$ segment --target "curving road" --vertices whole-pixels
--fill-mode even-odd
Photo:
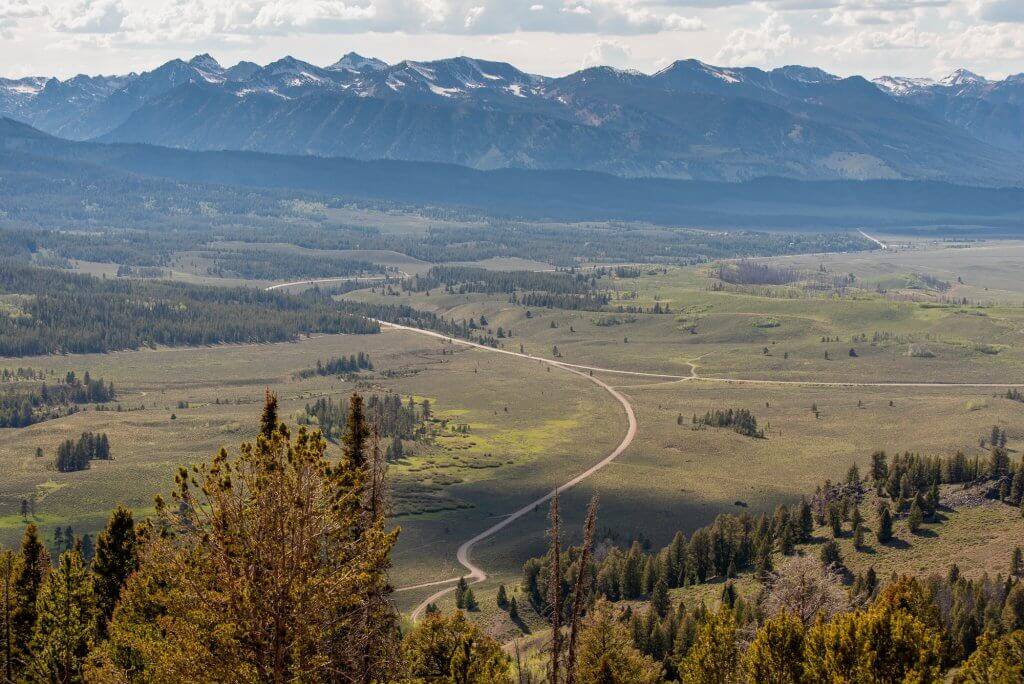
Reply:
[[[434,338],[450,343],[539,362],[577,375],[595,383],[618,401],[626,414],[628,425],[626,433],[617,447],[601,460],[550,492],[528,503],[461,544],[457,550],[456,559],[469,573],[460,576],[398,588],[396,592],[402,592],[444,586],[423,600],[410,615],[416,621],[428,605],[455,589],[454,583],[464,577],[471,583],[483,582],[489,575],[471,560],[470,553],[475,545],[493,536],[520,518],[552,499],[555,494],[570,489],[608,465],[621,455],[632,444],[637,432],[637,423],[634,410],[628,399],[614,387],[593,375],[597,372],[663,379],[669,382],[698,381],[769,385],[795,385],[825,387],[887,387],[954,388],[958,387],[993,388],[1016,387],[1020,384],[988,383],[898,382],[837,382],[745,379],[724,377],[706,377],[696,375],[696,362],[689,362],[690,375],[680,375],[630,371],[569,363],[493,347],[449,336],[434,331],[377,320],[382,327],[409,332]],[[294,285],[309,284],[323,281],[297,281],[274,286],[268,289]]]
[[[470,552],[475,545],[491,537],[525,515],[552,499],[555,494],[568,490],[608,465],[624,452],[634,440],[637,432],[637,423],[633,407],[625,396],[606,382],[585,371],[606,370],[601,368],[568,364],[525,354],[491,347],[477,343],[450,337],[437,332],[380,321],[382,326],[394,329],[418,333],[453,343],[484,350],[529,359],[562,369],[593,382],[606,391],[620,403],[627,417],[628,427],[625,435],[616,448],[601,460],[550,492],[530,502],[504,517],[498,522],[461,544],[457,550],[456,560],[467,570],[469,574],[437,581],[399,588],[397,591],[407,591],[452,584],[464,576],[471,584],[487,580],[487,573],[470,559]],[[428,596],[412,611],[411,618],[416,621],[428,605],[453,590],[455,586],[449,586]],[[656,374],[642,374],[672,379],[678,377]]]

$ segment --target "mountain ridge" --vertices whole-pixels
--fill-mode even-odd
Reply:
[[[350,52],[325,68],[288,56],[262,66],[246,61],[226,68],[208,54],[168,62],[151,71],[118,76],[0,80],[0,113],[69,139],[148,143],[197,150],[231,149],[292,154],[455,163],[481,169],[498,168],[595,170],[623,175],[739,181],[773,174],[806,179],[926,179],[983,185],[1024,184],[1024,109],[1024,78],[990,81],[962,69],[943,81],[890,77],[869,81],[861,76],[839,77],[814,67],[791,65],[767,71],[750,67],[718,67],[693,59],[677,61],[652,74],[596,66],[557,78],[526,73],[507,63],[459,57],[424,62],[407,60],[392,64]]]

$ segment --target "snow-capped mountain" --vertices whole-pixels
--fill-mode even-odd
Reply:
[[[678,61],[653,74],[597,66],[557,78],[528,74],[509,64],[464,57],[390,64],[350,52],[328,66],[319,66],[288,56],[262,66],[246,61],[226,68],[208,54],[169,62],[151,71],[114,77],[0,80],[0,112],[62,137],[120,142],[143,142],[194,149],[239,149],[289,153],[452,162],[480,168],[579,168],[624,174],[738,180],[767,174],[807,178],[923,178],[994,184],[1024,184],[1022,107],[1024,75],[994,82],[962,69],[939,81],[887,76],[872,83],[858,76],[842,78],[814,67],[787,66],[767,71],[748,67],[720,67],[691,59]]]
[[[1024,152],[1024,74],[1013,75],[1003,80],[991,80],[964,69],[958,69],[938,80],[892,77],[875,78],[875,83],[897,99],[921,108],[933,116],[954,125],[982,142],[1004,149],[1014,150],[1019,154]]]

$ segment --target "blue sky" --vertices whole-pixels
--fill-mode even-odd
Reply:
[[[227,65],[243,59],[264,63],[288,54],[323,65],[352,50],[389,61],[462,55],[507,61],[534,73],[560,75],[594,63],[654,71],[676,59],[694,57],[717,65],[770,67],[793,63],[820,66],[837,74],[941,76],[960,66],[994,78],[1024,71],[1024,0],[0,0],[0,76],[118,73],[151,68],[169,59],[207,51]]]

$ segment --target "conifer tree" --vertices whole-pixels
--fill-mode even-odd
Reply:
[[[883,503],[879,508],[878,521],[876,533],[876,537],[880,543],[888,543],[892,538],[892,515],[889,507],[887,503]]]
[[[633,644],[626,628],[615,616],[613,607],[603,599],[598,601],[581,632],[578,663],[575,674],[576,681],[589,684],[654,684],[661,681],[660,667],[651,659],[640,652]]]
[[[129,575],[138,568],[137,535],[133,517],[131,510],[123,506],[118,506],[109,518],[106,529],[97,537],[95,558],[92,567],[94,587],[99,614],[99,625],[101,633],[105,633],[106,625],[112,615],[122,588]]]
[[[40,592],[37,609],[38,613],[35,629],[31,643],[32,658],[29,669],[32,679],[53,682],[76,682],[84,680],[84,662],[96,639],[96,608],[91,579],[77,551],[66,551],[61,555],[56,569],[49,575]]]
[[[15,671],[20,669],[20,662],[16,664],[15,637],[13,619],[18,606],[18,596],[16,592],[15,585],[21,569],[21,556],[10,549],[0,549],[0,674],[5,682],[14,682]]]
[[[31,660],[30,644],[35,630],[38,598],[42,586],[50,571],[50,557],[38,535],[38,530],[33,522],[26,527],[22,540],[20,554],[21,558],[20,571],[14,582],[17,605],[11,620],[12,624],[14,659],[23,664]]]
[[[504,584],[500,584],[498,590],[496,599],[496,603],[499,608],[505,610],[508,606],[508,599],[506,589]]]
[[[760,626],[752,643],[748,648],[743,661],[743,668],[748,682],[766,682],[774,684],[798,684],[803,681],[803,647],[805,627],[802,621],[792,613],[782,613],[768,619]]]
[[[343,457],[336,465],[327,459],[322,435],[301,428],[295,436],[280,422],[268,437],[261,431],[255,442],[243,444],[237,457],[222,449],[209,463],[178,471],[173,507],[157,499],[160,533],[146,538],[139,570],[129,577],[108,630],[111,637],[95,658],[92,673],[99,680],[119,679],[130,669],[136,677],[150,681],[394,681],[397,665],[398,623],[388,600],[387,569],[397,531],[387,531],[377,495],[376,450],[366,443],[368,428],[362,421],[362,398],[354,395]],[[274,415],[274,403],[269,396],[264,415]],[[160,631],[153,631],[152,615],[160,615]]]
[[[732,684],[739,681],[739,653],[736,641],[736,624],[732,611],[723,608],[716,613],[710,614],[697,631],[695,641],[679,664],[679,669],[682,680],[688,684]]]

